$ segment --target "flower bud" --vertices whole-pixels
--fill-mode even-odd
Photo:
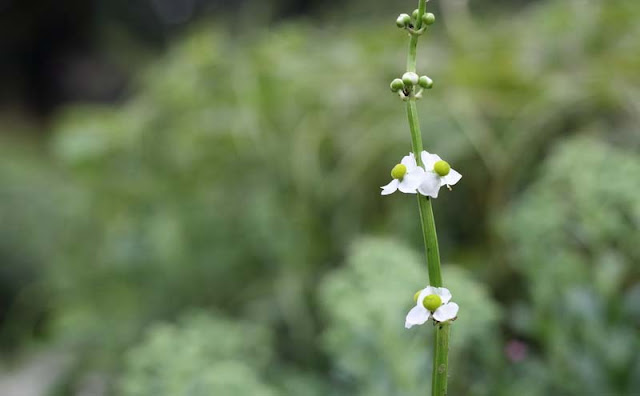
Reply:
[[[418,19],[419,11],[420,10],[416,9],[412,12],[412,18],[413,20],[417,20]]]
[[[424,15],[423,13],[422,19],[423,23],[427,25],[433,25],[431,24],[435,23],[435,15],[431,13],[425,13]]]
[[[427,89],[431,89],[433,86],[433,80],[426,76],[421,76],[418,82],[421,87]]]
[[[398,78],[395,78],[390,84],[390,88],[392,92],[397,92],[400,90],[404,89],[404,84],[402,80]]]
[[[407,169],[405,165],[401,164],[396,164],[398,165],[395,165],[391,172],[391,174],[392,178],[397,179],[401,179],[406,175],[407,171]]]
[[[413,72],[407,72],[403,74],[402,79],[403,83],[407,86],[414,86],[418,84],[419,78],[417,74]]]
[[[441,161],[437,161],[434,165],[434,170],[438,175],[443,177],[444,176],[448,175],[450,171],[450,166],[446,161],[440,160]]]
[[[410,23],[411,19],[409,15],[404,13],[399,15],[396,21],[396,25],[400,28],[404,28],[405,27]]]
[[[431,294],[431,295],[426,296],[423,301],[423,306],[428,310],[432,312],[434,311],[442,305],[442,302],[441,297],[435,294]]]

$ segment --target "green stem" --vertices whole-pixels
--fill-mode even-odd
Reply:
[[[448,322],[436,324],[435,338],[435,347],[433,363],[434,364],[432,378],[432,395],[436,396],[445,396],[447,393],[447,382],[448,360],[450,326],[450,323]]]
[[[418,203],[424,242],[426,251],[427,263],[430,285],[437,287],[442,287],[442,278],[440,266],[440,260],[436,229],[431,202],[429,198],[418,194]],[[439,323],[435,329],[435,342],[433,360],[432,387],[432,396],[445,396],[447,392],[448,350],[450,323]],[[415,97],[411,97],[407,102],[407,113],[411,135],[412,146],[413,152],[419,165],[423,165],[421,160],[422,144],[422,139]],[[416,64],[418,35],[411,34],[407,62],[407,71],[416,72]],[[426,10],[426,0],[419,0],[418,14],[415,29],[420,29],[422,25],[422,17]]]
[[[429,277],[429,282],[431,286],[442,287],[442,279],[440,265],[440,257],[434,216],[432,208],[431,200],[427,197],[417,193],[418,204],[421,222],[423,237],[427,259],[427,265]],[[413,152],[419,165],[422,165],[420,154],[422,150],[422,140],[416,104],[415,100],[412,99],[407,102],[407,112],[411,134]]]
[[[411,39],[410,39],[408,56],[407,61],[407,71],[412,72],[416,72],[416,59],[417,49],[418,35],[411,35]],[[414,29],[419,30],[422,26],[422,16],[426,10],[426,4],[427,0],[419,0],[418,15]]]

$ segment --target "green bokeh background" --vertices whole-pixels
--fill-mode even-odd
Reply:
[[[409,151],[410,141],[403,104],[387,90],[389,81],[403,73],[407,38],[393,26],[394,14],[385,19],[357,11],[362,3],[351,4],[353,11],[316,20],[288,20],[238,31],[221,18],[197,22],[166,51],[139,69],[126,102],[111,105],[73,104],[55,113],[47,140],[19,137],[21,125],[4,122],[0,145],[0,294],[9,307],[0,325],[0,385],[40,363],[50,375],[27,377],[47,384],[44,395],[197,396],[427,395],[430,384],[431,327],[402,328],[415,291],[428,283],[415,200],[405,195],[379,196],[392,166]],[[550,0],[512,9],[469,7],[463,1],[435,1],[438,21],[419,44],[419,72],[433,77],[436,86],[418,103],[425,147],[446,159],[464,176],[460,183],[433,202],[446,282],[461,310],[452,330],[450,395],[506,396],[571,395],[640,395],[640,2],[624,0],[601,2]],[[395,2],[392,12],[409,12],[414,4]]]

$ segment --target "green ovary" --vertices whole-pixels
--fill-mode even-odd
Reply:
[[[428,310],[433,312],[434,311],[443,304],[442,303],[441,297],[435,294],[433,294],[425,297],[423,301],[423,306]]]
[[[405,165],[401,164],[397,164],[392,170],[391,172],[391,176],[395,179],[402,179],[406,174],[407,173],[407,169]]]
[[[437,161],[434,165],[434,171],[440,176],[445,176],[449,174],[451,169],[450,165],[445,161],[441,160]]]

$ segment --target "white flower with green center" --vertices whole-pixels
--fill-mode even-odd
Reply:
[[[450,302],[452,296],[449,290],[445,288],[440,288],[428,286],[415,294],[414,299],[416,302],[416,306],[412,308],[406,316],[405,327],[408,329],[415,325],[419,325],[423,324],[431,317],[437,322],[443,322],[456,319],[459,307],[456,303]]]
[[[423,195],[437,198],[440,187],[445,186],[445,185],[449,188],[457,183],[461,179],[462,175],[458,172],[451,168],[449,164],[441,159],[438,155],[430,153],[426,151],[422,151],[421,156],[425,171],[424,177],[422,182],[418,188],[418,192]]]
[[[395,165],[391,172],[391,175],[393,179],[390,183],[382,187],[381,195],[388,195],[393,193],[398,190],[404,193],[416,194],[418,187],[422,182],[424,174],[424,169],[418,166],[413,153],[411,153],[403,158],[400,164]]]

